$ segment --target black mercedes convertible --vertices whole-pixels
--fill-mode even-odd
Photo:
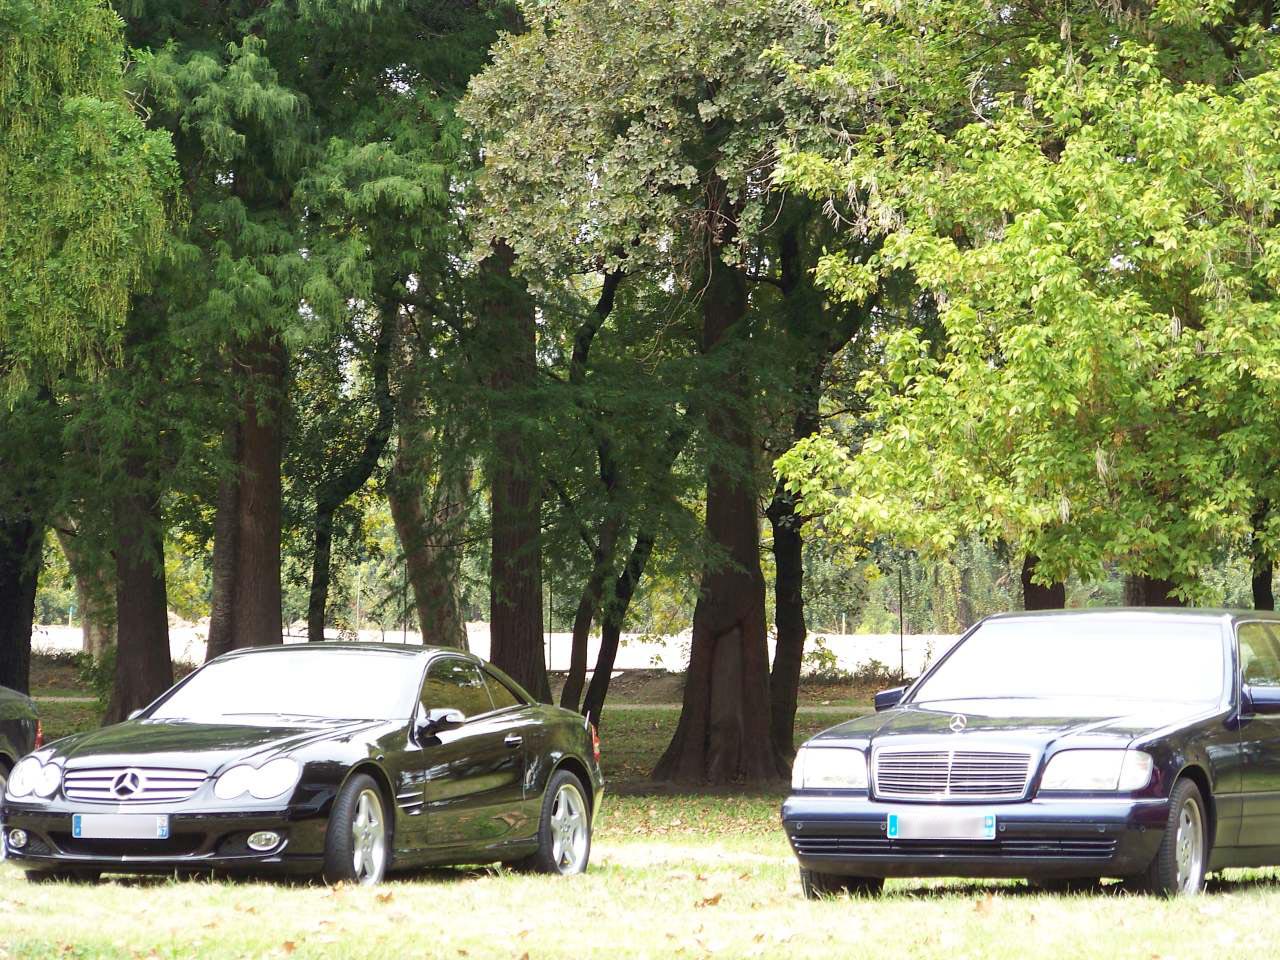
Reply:
[[[979,623],[912,685],[877,694],[875,714],[841,724],[814,737],[799,750],[781,819],[799,862],[803,891],[811,898],[841,891],[878,892],[885,877],[924,876],[1023,877],[1053,889],[1106,877],[1121,878],[1137,889],[1163,894],[1197,894],[1211,870],[1280,864],[1280,616],[1268,612],[1193,610],[1096,610],[995,616]]]
[[[538,703],[500,670],[466,653],[440,648],[326,642],[227,653],[197,670],[126,722],[53,742],[22,760],[12,770],[4,796],[3,829],[9,855],[33,879],[95,879],[101,872],[276,871],[322,875],[327,882],[378,883],[388,871],[432,864],[506,862],[542,872],[572,874],[586,869],[602,785],[595,731],[579,714]]]

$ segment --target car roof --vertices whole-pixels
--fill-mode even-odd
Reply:
[[[1051,617],[1077,617],[1086,616],[1112,618],[1143,619],[1157,621],[1217,620],[1221,621],[1264,620],[1280,622],[1280,614],[1274,611],[1231,608],[1159,607],[1088,607],[1082,608],[1029,611],[1014,611],[992,615],[985,619],[1035,619]]]
[[[241,648],[233,650],[221,655],[218,659],[251,655],[258,655],[288,651],[332,652],[337,651],[379,652],[397,654],[408,657],[419,658],[429,657],[438,653],[448,653],[479,661],[478,657],[466,651],[451,647],[411,644],[398,644],[382,642],[335,641],[325,641],[316,643],[304,642]]]

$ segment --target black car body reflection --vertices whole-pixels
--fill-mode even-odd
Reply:
[[[886,876],[1022,876],[1055,887],[1090,878],[1119,877],[1142,889],[1166,894],[1199,892],[1206,873],[1224,868],[1280,864],[1280,617],[1270,613],[1194,610],[1097,610],[1005,615],[980,622],[911,687],[878,694],[876,713],[829,728],[803,746],[781,818],[800,865],[805,894],[877,890]]]
[[[585,869],[591,823],[603,792],[594,732],[580,715],[536,702],[500,670],[468,654],[441,648],[325,643],[239,651],[209,662],[127,722],[58,740],[37,752],[6,790],[2,819],[11,856],[32,877],[208,869],[323,873],[328,879],[375,883],[389,870],[448,863],[524,862],[556,873]]]
[[[39,723],[34,703],[29,697],[9,688],[0,686],[0,793],[3,791],[9,773],[20,758],[39,746]]]

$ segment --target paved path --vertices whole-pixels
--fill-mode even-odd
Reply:
[[[874,662],[896,670],[900,665],[909,677],[918,675],[926,664],[949,648],[956,638],[952,635],[908,635],[900,639],[897,634],[811,634],[805,649],[812,653],[820,644],[835,656],[835,666],[849,673]],[[688,662],[690,634],[685,632],[663,637],[634,634],[624,634],[615,665],[617,670],[660,669],[683,672]],[[175,624],[170,627],[171,654],[174,660],[198,664],[204,661],[207,624]],[[82,635],[79,626],[47,625],[34,628],[32,647],[38,651],[82,650]],[[548,670],[565,671],[569,668],[571,636],[563,631],[549,634],[545,642]],[[420,635],[412,631],[362,630],[359,637],[360,641],[420,644]],[[470,650],[487,659],[490,647],[488,623],[469,623],[467,628]],[[600,639],[594,636],[588,644],[588,663],[595,664]],[[284,643],[305,643],[305,636],[285,635]],[[772,641],[769,654],[772,661]]]

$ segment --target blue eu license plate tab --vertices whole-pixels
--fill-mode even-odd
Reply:
[[[953,810],[925,810],[888,814],[886,833],[889,839],[956,840],[994,840],[996,835],[996,815],[980,811],[961,811]]]
[[[136,814],[72,814],[72,836],[79,839],[169,839],[169,815]]]

